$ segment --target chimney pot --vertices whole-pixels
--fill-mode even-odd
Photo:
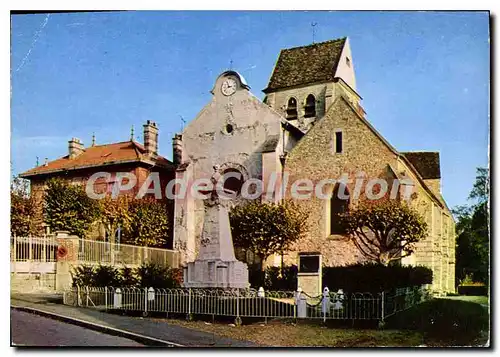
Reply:
[[[174,138],[173,139],[173,163],[176,165],[180,165],[183,161],[183,150],[182,135],[180,134],[175,134]]]
[[[68,142],[69,158],[72,159],[78,156],[84,152],[84,148],[83,143],[79,140],[81,139],[75,138],[74,137]]]
[[[146,124],[143,125],[144,129],[144,146],[146,150],[147,156],[156,156],[158,152],[158,129],[155,123],[149,120],[147,120]]]

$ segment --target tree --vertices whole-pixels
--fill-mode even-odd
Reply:
[[[489,274],[489,210],[488,206],[489,200],[489,171],[485,168],[477,168],[477,173],[475,182],[469,196],[470,204],[456,207],[453,212],[457,220],[456,230],[457,234],[456,257],[456,277],[457,283],[469,276],[472,280],[487,283]]]
[[[291,245],[305,235],[307,231],[307,224],[308,214],[296,204],[292,201],[286,201],[282,203],[265,203],[255,200],[243,205],[237,206],[230,211],[230,221],[234,246],[251,251],[259,257],[263,263],[270,255],[279,253],[280,254],[290,249]]]
[[[50,226],[53,231],[60,230],[64,230],[80,237],[85,237],[89,231],[91,225],[97,218],[99,214],[99,207],[96,201],[88,197],[83,187],[76,185],[72,185],[61,179],[50,179],[47,183],[47,187],[44,197],[44,210],[45,222]]]
[[[29,182],[26,180],[19,177],[14,177],[11,183],[11,190],[10,194],[11,202],[11,234],[19,236],[35,235],[41,232],[42,214],[37,205],[33,196],[30,195],[29,190]]]
[[[409,207],[407,203],[397,200],[389,199],[375,202],[363,202],[357,207],[343,214],[341,217],[342,224],[356,246],[363,255],[369,259],[387,265],[392,261],[398,260],[411,254],[414,249],[414,244],[426,236],[427,230],[427,225],[421,215],[415,210]]]
[[[131,219],[126,232],[127,240],[134,244],[139,245],[155,247],[164,247],[168,244],[170,232],[169,212],[165,201],[158,201],[150,198],[132,200],[129,207],[130,220]]]
[[[119,196],[113,199],[110,194],[98,201],[99,211],[99,220],[104,226],[110,237],[114,237],[119,226],[125,233],[129,228],[132,221],[132,218],[130,214],[130,199],[126,196]],[[126,237],[123,237],[122,242],[126,242]]]

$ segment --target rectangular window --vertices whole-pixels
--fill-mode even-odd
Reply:
[[[342,132],[336,132],[335,135],[335,152],[338,153],[342,153],[343,148],[342,137]]]

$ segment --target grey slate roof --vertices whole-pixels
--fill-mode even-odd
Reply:
[[[277,89],[323,81],[329,81],[333,80],[346,38],[343,38],[304,46],[281,50],[280,54],[267,88],[263,90],[266,93]]]
[[[261,148],[261,152],[263,153],[276,151],[275,150],[279,142],[279,135],[269,135],[266,140],[263,144]]]
[[[437,179],[441,178],[440,167],[439,152],[401,152],[401,154],[405,156],[415,168],[419,172],[423,179]]]

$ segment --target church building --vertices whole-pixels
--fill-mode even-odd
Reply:
[[[455,225],[451,212],[442,196],[440,186],[441,181],[439,152],[399,152],[371,125],[360,103],[362,99],[356,88],[354,65],[348,37],[335,40],[282,50],[279,55],[268,84],[264,90],[265,96],[263,102],[250,92],[250,86],[238,72],[229,70],[218,76],[212,89],[212,98],[189,124],[173,140],[173,160],[176,179],[191,182],[200,179],[209,179],[215,174],[237,173],[241,177],[225,180],[224,187],[237,192],[248,179],[260,179],[265,186],[277,176],[283,178],[286,172],[290,182],[306,178],[316,182],[327,179],[336,179],[344,175],[348,176],[347,191],[354,192],[355,179],[383,178],[389,181],[410,179],[413,193],[409,201],[424,217],[428,225],[428,236],[416,244],[416,250],[411,256],[402,259],[402,264],[425,265],[432,269],[434,276],[433,288],[437,293],[454,292],[455,250]],[[336,266],[362,262],[367,260],[338,227],[338,215],[355,203],[354,199],[339,200],[336,194],[339,184],[324,188],[332,198],[324,200],[312,195],[310,199],[295,201],[309,212],[309,233],[282,256],[271,257],[265,264],[279,265],[282,259],[287,264],[297,264],[298,253],[320,252],[325,266]],[[193,261],[199,248],[202,233],[205,207],[202,199],[189,195],[175,199],[174,230],[174,247],[181,252],[183,263]],[[265,199],[276,202],[285,199],[292,198],[287,190],[272,191]],[[230,203],[235,205],[243,203],[245,198],[238,196]]]

